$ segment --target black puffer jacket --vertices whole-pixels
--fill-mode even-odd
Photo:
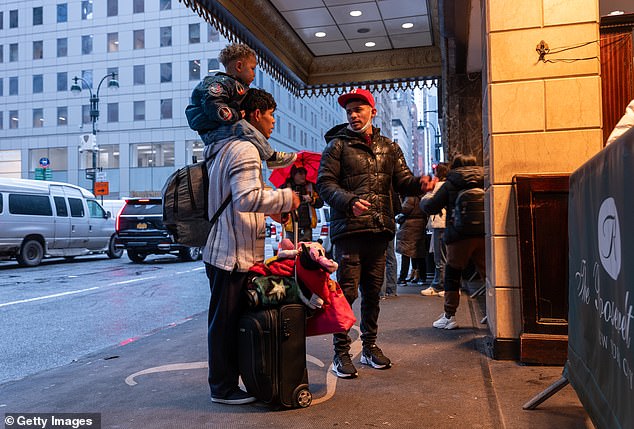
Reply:
[[[417,195],[421,192],[419,178],[413,175],[406,163],[400,147],[389,139],[380,135],[380,129],[374,127],[371,145],[366,144],[360,135],[347,129],[347,124],[341,124],[328,131],[325,136],[328,145],[323,152],[317,180],[317,189],[319,194],[331,206],[330,227],[331,238],[334,243],[347,236],[362,233],[384,234],[390,238],[394,236],[395,226],[393,207],[393,200],[396,196],[391,192],[392,186],[395,191],[404,195]],[[365,199],[371,203],[370,209],[358,217],[353,216],[351,208],[356,199]]]
[[[460,167],[449,171],[445,184],[440,188],[432,198],[421,201],[420,207],[426,214],[431,215],[440,213],[443,207],[446,207],[446,228],[442,239],[447,243],[455,242],[472,236],[464,236],[457,231],[453,226],[453,211],[458,193],[463,189],[478,188],[484,188],[484,172],[482,167],[478,166],[470,166],[466,167]]]

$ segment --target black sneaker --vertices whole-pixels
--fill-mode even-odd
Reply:
[[[374,368],[379,369],[387,369],[391,367],[391,363],[390,359],[385,356],[382,351],[379,347],[374,344],[363,348],[360,362],[363,364],[368,365]]]
[[[338,377],[343,378],[355,378],[358,374],[356,369],[352,362],[350,353],[345,352],[335,354],[333,361],[332,370]]]
[[[221,398],[212,396],[211,399],[212,402],[217,403],[233,405],[238,405],[251,403],[256,401],[257,399],[251,395],[238,388],[225,397]]]

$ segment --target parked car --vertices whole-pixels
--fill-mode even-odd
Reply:
[[[193,261],[199,259],[202,253],[200,247],[190,247],[175,242],[173,237],[164,225],[162,215],[162,198],[128,198],[116,221],[116,247],[125,249],[130,260],[135,263],[142,263],[149,254],[176,254],[184,261]]]
[[[0,259],[16,258],[19,264],[25,266],[38,266],[45,256],[71,258],[78,256],[105,252],[110,258],[120,258],[123,252],[115,247],[115,223],[111,215],[103,209],[90,191],[72,184],[58,182],[23,179],[0,178]]]
[[[330,239],[329,229],[330,215],[330,209],[328,205],[324,205],[322,208],[316,209],[317,219],[317,226],[313,230],[313,241],[322,243],[328,257],[332,257],[332,245]],[[283,225],[271,220],[270,218],[267,218],[267,236],[270,237],[269,243],[272,249],[273,255],[276,255],[279,243],[287,235]]]

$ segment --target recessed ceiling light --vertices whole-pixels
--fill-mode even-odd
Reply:
[[[362,15],[362,11],[356,10],[350,11],[350,16],[357,17]]]
[[[326,37],[326,33],[324,32],[316,32],[315,35],[315,37],[321,38]]]
[[[368,28],[360,28],[356,30],[358,31],[356,32],[363,34],[370,32],[370,29]]]
[[[375,42],[369,41],[365,43],[365,46],[368,47],[373,47],[377,44]]]
[[[404,29],[408,29],[413,27],[414,25],[414,24],[410,22],[405,22],[407,23],[404,23],[400,26]]]

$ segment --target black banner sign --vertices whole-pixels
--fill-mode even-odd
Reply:
[[[597,428],[634,428],[634,346],[632,340],[634,330],[634,128],[608,146],[572,174],[570,178],[569,209],[569,332],[568,359],[564,374],[571,383]]]

